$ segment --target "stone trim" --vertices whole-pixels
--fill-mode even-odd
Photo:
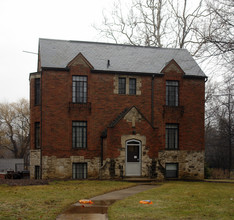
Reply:
[[[123,171],[124,177],[126,173],[125,171],[126,167],[125,168],[126,154],[126,142],[133,139],[137,140],[141,142],[141,176],[149,176],[149,168],[148,168],[151,164],[151,160],[148,155],[148,151],[149,151],[146,145],[146,137],[139,134],[135,134],[137,135],[122,135],[121,138],[121,144],[122,148],[120,150],[120,157],[117,159],[121,160],[122,158]]]
[[[41,78],[41,72],[34,72],[36,73],[31,73],[29,78],[30,80],[33,79],[37,78]]]
[[[134,106],[124,117],[124,119],[128,122],[132,123],[132,126],[134,129],[136,122],[141,122],[142,120],[142,116]]]
[[[133,76],[125,75],[121,75],[115,74],[114,77],[114,88],[113,92],[114,94],[118,94],[118,89],[119,91],[118,85],[119,85],[118,81],[119,77],[123,77],[126,78],[126,94],[124,95],[129,95],[129,79],[131,78],[135,78],[136,80],[136,95],[141,95],[141,86],[142,86],[141,82],[141,78],[140,76],[136,76],[132,75]]]
[[[119,148],[120,153],[119,157],[115,158],[107,158],[107,159],[103,161],[103,165],[100,170],[100,179],[109,179],[111,178],[109,170],[110,169],[111,159],[114,159],[115,163],[115,178],[120,178],[121,176],[121,171],[120,167],[124,168],[123,169],[123,176],[127,175],[126,174],[126,169],[125,165],[126,157],[126,141],[134,139],[141,142],[141,176],[149,177],[149,166],[151,165],[152,159],[149,158],[148,153],[148,148],[146,145],[146,137],[139,134],[135,134],[137,135],[122,135],[121,138],[121,148]]]

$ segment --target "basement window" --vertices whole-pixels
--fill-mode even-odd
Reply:
[[[40,179],[40,166],[35,166],[35,171],[34,175],[35,179]]]
[[[166,178],[178,178],[178,163],[166,163]]]
[[[72,166],[72,178],[75,179],[87,179],[87,163],[73,163]]]

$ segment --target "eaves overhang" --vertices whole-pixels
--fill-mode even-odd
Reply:
[[[40,78],[41,76],[41,71],[37,71],[39,72],[34,72],[29,74],[29,80],[33,79],[34,78]]]
[[[153,76],[153,74],[156,78],[156,76],[160,77],[164,76],[164,73],[154,73],[138,72],[134,72],[122,71],[106,70],[100,70],[95,69],[91,70],[91,73],[95,73],[112,74],[127,75],[138,75]]]

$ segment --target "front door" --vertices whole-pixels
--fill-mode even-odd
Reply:
[[[141,176],[141,142],[136,140],[130,140],[126,142],[126,176]]]

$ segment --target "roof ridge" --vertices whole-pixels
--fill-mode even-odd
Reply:
[[[39,38],[39,42],[40,40],[57,41],[61,42],[76,43],[80,43],[95,44],[106,45],[121,46],[128,47],[145,48],[152,49],[169,50],[183,50],[187,51],[187,49],[183,48],[173,48],[161,47],[151,46],[135,45],[120,43],[121,44],[115,43],[103,42],[87,41],[71,40],[52,39],[46,38]]]

